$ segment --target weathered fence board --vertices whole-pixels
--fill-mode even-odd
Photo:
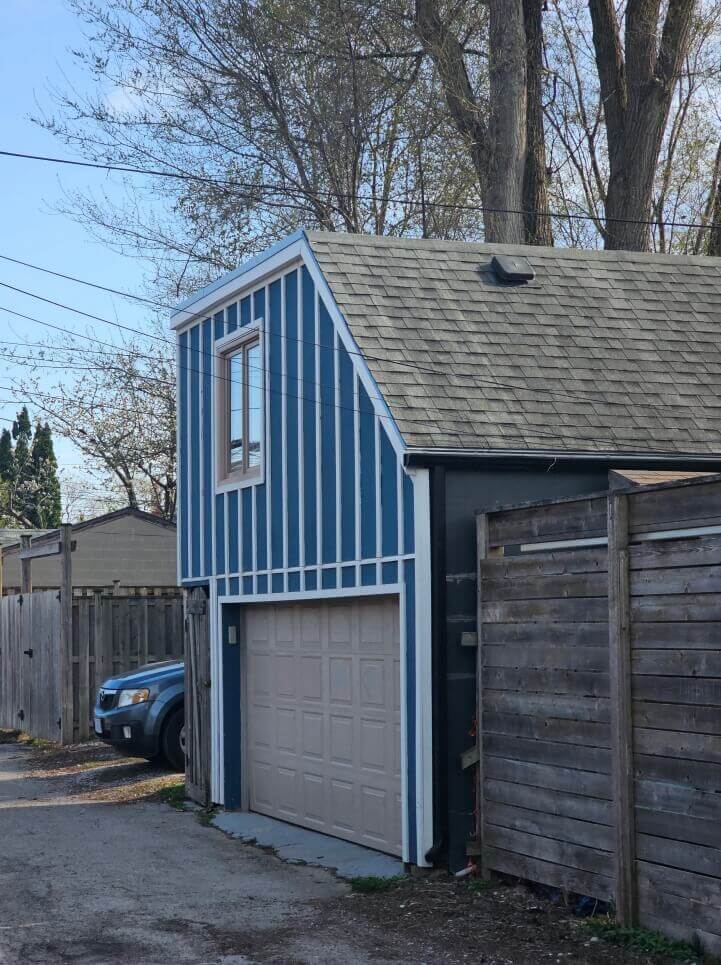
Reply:
[[[0,599],[0,726],[21,729],[35,737],[68,742],[86,739],[91,735],[90,719],[97,689],[110,675],[133,669],[147,662],[179,657],[183,655],[182,602],[181,596],[120,596],[116,593],[100,592],[73,598],[71,639],[66,661],[62,654],[61,602],[57,591],[42,591],[23,595],[11,595]],[[62,707],[67,707],[67,724],[62,729]],[[138,626],[151,626],[153,630],[141,636]],[[63,667],[67,668],[67,679],[63,682]],[[161,619],[154,619],[159,610]]]
[[[524,877],[614,902],[619,918],[699,943],[713,955],[721,951],[721,536],[686,531],[721,526],[721,478],[695,481],[503,510],[483,517],[484,544],[479,546],[478,671],[481,784],[478,835],[468,852],[480,855],[482,868]],[[607,536],[609,545],[553,545]]]
[[[187,649],[185,666],[186,696],[186,787],[189,797],[202,806],[210,804],[210,692],[211,680],[210,657],[209,616],[205,591],[200,587],[189,592],[186,601]]]

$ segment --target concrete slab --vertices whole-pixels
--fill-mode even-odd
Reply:
[[[262,815],[248,812],[231,812],[223,811],[212,820],[213,825],[230,835],[243,841],[270,848],[282,859],[296,864],[301,863],[333,870],[341,877],[347,879],[369,876],[387,878],[403,874],[404,868],[400,860],[347,841],[321,834]]]

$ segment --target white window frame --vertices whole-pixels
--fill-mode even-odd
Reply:
[[[265,475],[267,409],[266,405],[265,348],[261,319],[235,331],[215,342],[215,460],[217,479],[216,489],[220,492],[263,483]],[[250,343],[257,343],[260,349],[262,416],[260,436],[260,461],[258,466],[245,470],[231,467],[229,459],[229,442],[230,400],[228,376],[230,358]]]

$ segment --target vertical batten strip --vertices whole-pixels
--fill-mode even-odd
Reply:
[[[266,484],[269,489],[268,511],[269,515],[270,544],[269,569],[282,569],[284,564],[284,509],[285,447],[284,385],[283,334],[283,281],[279,278],[268,286],[269,351],[267,368],[269,373],[270,389],[268,403],[270,412],[268,472],[266,476]]]
[[[360,471],[361,454],[360,439],[360,415],[359,382],[358,376],[353,367],[352,371],[353,387],[353,447],[354,469],[354,534],[356,565],[355,579],[356,585],[360,586],[360,565],[358,561],[362,555],[361,546],[361,504]]]
[[[343,483],[341,461],[341,445],[340,372],[339,342],[337,329],[333,328],[333,387],[334,409],[333,413],[334,425],[334,446],[335,450],[334,469],[336,483],[335,488],[335,558],[339,565],[342,555],[341,512],[343,497]],[[336,585],[341,587],[341,568],[338,564],[336,571]]]
[[[303,414],[306,401],[306,394],[304,380],[303,355],[304,340],[303,335],[303,277],[302,270],[298,268],[296,276],[296,290],[297,380],[297,453],[298,475],[298,565],[303,566],[305,562],[305,445],[303,429]]]
[[[190,329],[190,350],[189,367],[190,389],[190,449],[194,451],[194,457],[190,461],[190,525],[191,547],[190,576],[195,578],[201,575],[201,535],[200,474],[201,466],[200,407],[200,325],[197,324]]]
[[[340,550],[339,557],[345,563],[353,560],[357,557],[356,520],[357,490],[356,486],[355,401],[355,380],[352,362],[342,343],[338,340],[339,400],[338,416],[339,430],[338,446],[340,455],[340,498],[339,502],[340,522],[338,538]]]
[[[285,486],[283,499],[285,515],[284,532],[284,568],[299,566],[299,500],[300,479],[298,453],[298,398],[299,394],[298,363],[299,356],[297,330],[298,292],[298,271],[294,271],[284,276],[283,347],[284,361],[284,401],[285,405],[284,440],[284,474]]]
[[[180,522],[178,538],[179,542],[180,568],[181,579],[186,579],[189,574],[189,535],[190,531],[189,520],[188,485],[188,436],[189,430],[188,407],[188,334],[186,330],[178,336],[178,353],[179,415],[178,419],[179,459],[179,514]]]
[[[375,529],[375,554],[378,559],[382,554],[382,507],[381,468],[380,421],[374,413],[374,466],[375,470],[374,487]],[[376,562],[376,582],[381,583],[381,564]]]
[[[212,460],[212,436],[213,424],[212,401],[214,344],[213,339],[213,322],[207,318],[202,325],[202,372],[201,421],[203,463],[202,472],[203,538],[203,576],[212,576],[214,561],[214,513],[213,482],[214,478]]]
[[[319,566],[322,561],[322,505],[321,494],[324,479],[321,460],[321,391],[320,368],[320,322],[319,295],[316,288],[314,308],[315,315],[314,336],[315,360],[314,377],[316,381],[315,429],[316,485],[316,561]],[[320,588],[320,574],[317,581]]]
[[[303,553],[303,564],[308,565],[317,563],[318,534],[317,493],[319,485],[317,470],[317,406],[316,369],[317,349],[316,345],[317,313],[315,288],[305,267],[303,271],[303,367],[302,371],[303,387],[303,424],[302,428],[303,448],[303,530],[304,534]]]
[[[337,557],[336,528],[337,524],[336,435],[335,378],[336,373],[335,358],[335,330],[324,304],[321,300],[319,304],[320,348],[320,394],[321,398],[319,444],[320,449],[323,497],[321,507],[322,517],[321,564],[336,563]]]

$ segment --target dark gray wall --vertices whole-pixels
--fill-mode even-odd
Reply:
[[[437,717],[435,763],[437,840],[444,836],[447,844],[449,868],[454,871],[466,865],[465,842],[474,829],[472,771],[461,772],[459,760],[461,753],[472,745],[471,729],[475,712],[475,649],[460,647],[461,632],[476,630],[476,555],[475,514],[511,504],[605,490],[608,484],[607,468],[582,470],[554,469],[467,470],[435,468],[431,472],[434,542],[434,682],[437,686],[433,708]]]

